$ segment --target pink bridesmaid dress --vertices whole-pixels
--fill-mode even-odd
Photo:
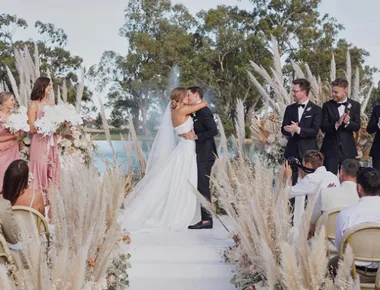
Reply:
[[[51,180],[55,185],[59,186],[60,180],[60,168],[59,153],[57,143],[57,137],[55,133],[53,136],[43,136],[42,134],[34,133],[31,138],[30,155],[29,157],[30,161],[29,167],[34,177],[35,186],[42,192],[46,193],[49,186],[49,180]],[[42,109],[38,108],[36,119],[42,117],[43,113]]]
[[[5,172],[10,164],[15,160],[20,159],[19,148],[18,143],[16,139],[11,139],[11,140],[0,142],[0,191],[2,191],[3,185],[3,181]],[[4,121],[0,116],[0,136],[3,136],[9,134],[9,133],[8,129],[4,128],[5,119]],[[4,150],[2,150],[6,148],[8,149]]]

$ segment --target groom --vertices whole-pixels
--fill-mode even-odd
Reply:
[[[210,108],[206,107],[196,112],[193,116],[194,124],[194,131],[181,135],[183,138],[188,139],[195,140],[196,144],[197,163],[198,171],[198,191],[209,201],[211,201],[210,182],[209,177],[211,174],[211,169],[214,164],[217,153],[214,138],[217,134],[217,127]],[[213,222],[211,214],[207,210],[202,207],[201,210],[201,221],[188,227],[190,229],[213,229]],[[199,86],[188,87],[189,104],[195,104],[202,101],[203,97],[203,91]]]

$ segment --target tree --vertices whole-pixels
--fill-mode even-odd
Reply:
[[[52,23],[44,23],[36,20],[35,27],[43,40],[33,41],[21,41],[13,39],[14,31],[19,28],[26,29],[28,26],[25,20],[14,15],[2,14],[0,17],[0,82],[6,83],[11,90],[11,86],[6,72],[5,65],[9,67],[16,79],[18,78],[15,60],[15,49],[23,50],[26,46],[32,55],[35,53],[35,42],[37,45],[40,64],[40,68],[42,75],[48,75],[49,71],[56,90],[65,82],[68,90],[68,101],[75,104],[76,87],[79,81],[76,72],[81,66],[83,59],[78,56],[72,55],[65,47],[67,40],[67,36],[63,30],[55,27]],[[88,103],[92,97],[92,93],[85,87],[82,100]],[[92,107],[87,107],[87,110],[92,110]]]
[[[269,51],[265,46],[265,41],[262,36],[255,34],[255,26],[250,13],[237,7],[227,6],[219,6],[215,9],[211,9],[207,11],[202,11],[197,14],[199,20],[198,33],[194,35],[197,52],[192,62],[192,69],[189,74],[189,79],[195,79],[200,83],[211,90],[214,97],[213,99],[218,113],[221,117],[226,128],[232,128],[230,123],[234,114],[234,106],[237,99],[243,99],[247,110],[256,102],[259,96],[253,86],[247,75],[247,70],[250,70],[249,60],[257,62],[264,66],[268,66],[270,62],[271,56]],[[226,133],[230,133],[229,129]]]
[[[168,78],[171,69],[177,62],[183,69],[192,53],[192,35],[189,31],[196,22],[183,5],[173,5],[167,0],[131,0],[125,11],[125,24],[120,30],[120,35],[128,40],[129,46],[128,53],[125,57],[110,50],[104,53],[100,62],[97,66],[91,67],[90,73],[98,82],[98,90],[108,89],[108,105],[117,110],[125,111],[132,115],[135,128],[141,128],[144,134],[149,135],[148,121],[151,108],[156,108],[167,94]]]

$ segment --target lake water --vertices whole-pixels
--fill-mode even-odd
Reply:
[[[98,149],[97,150],[100,155],[104,156],[108,160],[113,161],[112,150],[108,142],[108,141],[99,140],[94,142],[96,143]],[[127,157],[125,153],[122,141],[114,140],[116,141],[112,141],[113,146],[117,155],[119,161],[127,171]],[[144,153],[147,159],[148,157],[148,153],[153,144],[153,140],[141,140],[140,145]],[[101,157],[97,156],[96,155],[95,160],[96,166],[100,172],[104,172],[106,167],[104,162]],[[137,159],[133,150],[132,149],[132,154],[131,158],[133,167],[138,169],[138,163]],[[247,143],[244,148],[253,154],[254,146]],[[133,143],[128,143],[126,140],[127,146],[133,146]],[[218,141],[216,141],[218,147]],[[229,153],[232,154],[232,152]]]

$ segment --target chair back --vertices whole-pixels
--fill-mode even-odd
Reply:
[[[13,265],[15,264],[13,257],[8,247],[8,245],[2,233],[0,233],[0,264],[4,264],[7,263]]]
[[[38,232],[40,236],[45,235],[47,241],[47,245],[49,248],[50,242],[50,236],[48,226],[48,224],[44,216],[38,211],[30,207],[24,206],[13,206],[12,208],[16,217],[16,218],[21,219],[24,224],[27,225],[31,223],[35,225],[37,228]]]
[[[346,245],[349,244],[351,247],[355,256],[353,261],[369,262],[373,262],[380,263],[380,223],[363,223],[345,232],[340,246],[340,256],[343,257]],[[376,283],[373,284],[369,283],[365,283],[361,284],[361,289],[380,289],[380,270],[377,270]],[[353,276],[356,277],[356,271],[355,267],[352,267]]]
[[[335,241],[336,228],[336,224],[337,218],[340,212],[343,208],[335,208],[330,210],[325,214],[327,214],[326,231],[326,235],[329,241]]]

